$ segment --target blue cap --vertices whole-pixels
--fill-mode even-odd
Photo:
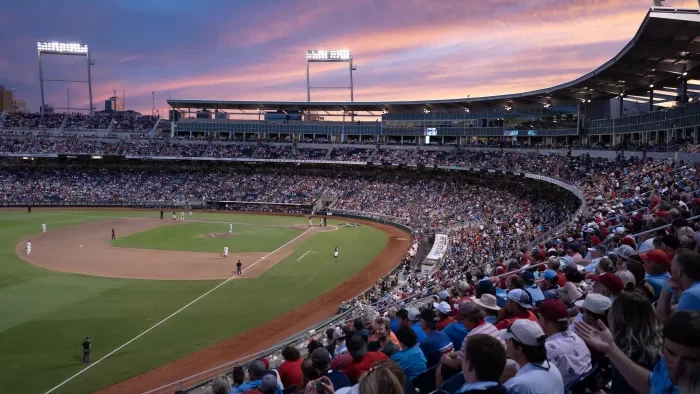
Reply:
[[[550,280],[557,279],[558,277],[557,273],[553,270],[547,270],[543,273],[543,277]]]

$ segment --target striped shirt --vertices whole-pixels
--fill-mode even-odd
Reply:
[[[479,334],[488,335],[492,336],[497,339],[503,344],[504,348],[506,347],[505,340],[502,339],[499,334],[499,330],[492,324],[486,322],[482,320],[482,322],[478,323],[466,336],[458,353],[458,356],[460,360],[464,359],[464,350],[466,346],[468,340],[470,336]]]

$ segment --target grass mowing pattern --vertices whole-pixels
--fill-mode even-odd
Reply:
[[[93,340],[92,360],[96,360],[132,338],[219,283],[215,281],[157,281],[102,278],[53,272],[25,263],[14,254],[14,247],[23,236],[40,233],[41,222],[45,220],[50,230],[89,221],[126,216],[156,216],[157,212],[115,211],[45,211],[35,208],[32,214],[5,211],[0,214],[0,358],[0,387],[3,392],[44,392],[82,369],[80,344],[86,335]],[[270,320],[334,287],[366,266],[386,244],[386,234],[371,227],[341,228],[337,232],[319,233],[301,243],[292,255],[256,279],[235,280],[228,283],[101,363],[59,389],[58,393],[87,393],[139,374]],[[263,224],[306,224],[306,218],[195,213],[196,219],[225,220]],[[331,256],[336,244],[340,249],[339,263],[335,264]],[[295,261],[309,249],[320,253],[308,253],[301,261]]]

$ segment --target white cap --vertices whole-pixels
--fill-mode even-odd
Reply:
[[[447,302],[443,301],[439,303],[434,303],[434,307],[440,312],[446,315],[450,315],[452,312],[452,310],[450,306]]]
[[[532,346],[539,346],[545,343],[546,336],[539,323],[526,319],[517,319],[512,323],[508,329],[500,330],[500,335],[503,340],[513,339],[525,345]]]
[[[636,283],[636,281],[634,276],[630,271],[626,270],[621,270],[614,273],[622,280],[624,286],[627,286],[628,283],[632,283],[633,287]]]
[[[599,315],[603,315],[611,306],[612,302],[609,297],[600,294],[594,293],[589,293],[583,301],[580,306],[585,309],[591,312]]]
[[[419,319],[420,312],[419,310],[415,308],[412,308],[407,310],[408,314],[408,319],[413,322],[418,321]]]

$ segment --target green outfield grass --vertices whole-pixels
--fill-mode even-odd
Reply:
[[[298,229],[288,228],[283,224],[279,226],[266,225],[232,224],[234,236],[230,237],[209,237],[210,234],[222,233],[227,234],[229,230],[229,224],[222,222],[185,222],[187,223],[167,226],[161,226],[145,231],[137,233],[112,241],[113,246],[122,247],[203,252],[220,253],[224,245],[228,245],[230,252],[270,252],[293,239],[301,233]]]
[[[90,221],[127,216],[157,216],[158,212],[120,211],[43,211],[36,207],[32,213],[0,211],[0,392],[34,393],[45,392],[82,369],[80,343],[86,335],[93,341],[92,359],[96,360],[142,332],[216,285],[218,281],[162,281],[111,279],[53,272],[25,263],[14,254],[15,246],[23,237],[39,233],[42,220],[52,229]],[[59,389],[58,393],[87,393],[147,371],[268,321],[331,289],[366,266],[386,244],[386,233],[365,226],[357,228],[340,228],[337,232],[316,233],[297,247],[292,255],[257,278],[230,282]],[[245,222],[251,224],[306,224],[307,218],[195,213],[196,220]],[[263,237],[272,228],[273,240],[268,247],[273,249],[286,242],[279,227],[247,226],[265,229],[259,236]],[[340,246],[342,264],[334,264],[330,257],[335,244]],[[319,251],[305,256],[300,262],[296,260],[308,250]],[[181,227],[199,228],[200,224],[192,223]]]

